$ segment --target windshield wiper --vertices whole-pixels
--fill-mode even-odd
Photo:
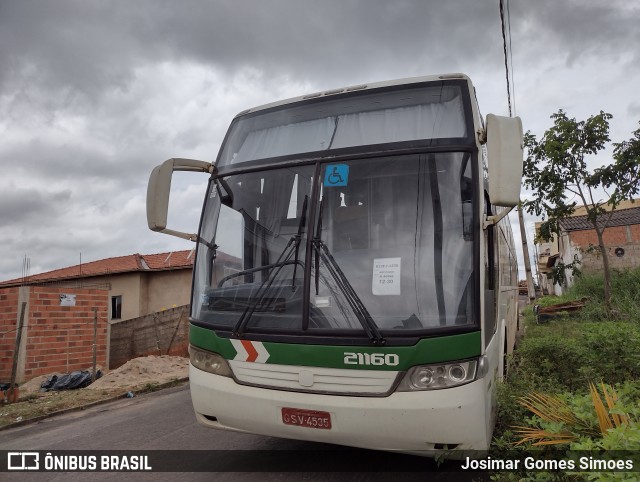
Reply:
[[[299,258],[299,248],[301,243],[302,235],[304,228],[306,224],[306,217],[308,200],[308,196],[305,194],[302,210],[300,222],[298,228],[298,232],[295,238],[295,256],[294,260],[295,262],[293,271],[292,284],[292,291],[295,292],[295,283],[297,267],[298,262]]]
[[[319,260],[321,258],[355,315],[369,337],[373,344],[383,345],[387,342],[382,335],[378,327],[360,298],[334,258],[327,247],[321,239],[322,215],[322,202],[321,200],[319,219],[316,234],[313,240],[313,246],[315,253],[315,273],[316,295],[319,291]]]
[[[372,343],[381,345],[387,343],[382,335],[378,327],[363,303],[346,277],[324,243],[320,240],[314,243],[314,248],[318,251],[323,262],[350,306],[352,310],[365,330]]]
[[[245,309],[234,327],[233,332],[234,336],[242,337],[245,329],[251,317],[264,298],[283,267],[287,265],[294,264],[294,281],[297,265],[302,263],[298,259],[299,246],[301,242],[304,226],[306,222],[307,198],[306,195],[303,205],[303,210],[299,224],[297,233],[291,237],[275,263],[271,265],[252,269],[252,271],[258,271],[273,267],[274,269],[270,271],[259,287],[253,300]],[[295,259],[290,261],[290,257],[295,253]]]
[[[316,244],[321,242],[322,218],[323,209],[323,205],[324,199],[321,199],[319,207],[319,219],[317,227],[316,234],[313,240],[314,248],[315,248]],[[317,249],[314,249],[315,259],[315,284],[316,296],[320,295],[319,294],[319,272],[320,251]]]

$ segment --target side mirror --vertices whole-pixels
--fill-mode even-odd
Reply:
[[[147,219],[149,228],[153,231],[160,232],[167,234],[194,241],[198,240],[196,234],[190,234],[172,230],[166,228],[172,175],[174,171],[183,171],[213,173],[215,167],[210,163],[198,160],[179,158],[172,158],[154,168],[150,176],[147,191]]]
[[[498,206],[513,207],[519,203],[523,166],[523,132],[521,119],[517,117],[505,117],[488,114],[486,120],[486,130],[489,177],[489,195],[492,204]]]

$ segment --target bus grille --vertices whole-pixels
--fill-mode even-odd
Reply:
[[[294,391],[342,395],[379,396],[386,396],[394,389],[399,372],[395,371],[344,369],[267,364],[230,360],[229,362],[235,378],[239,383],[248,385]]]

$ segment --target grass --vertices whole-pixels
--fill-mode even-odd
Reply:
[[[16,403],[0,405],[0,428],[20,421],[33,419],[56,412],[63,410],[82,407],[95,402],[112,398],[122,394],[122,390],[100,390],[78,389],[79,390],[61,391],[56,391],[32,394],[22,398]]]
[[[52,414],[59,411],[84,407],[90,404],[119,397],[125,397],[128,391],[132,391],[137,394],[154,392],[162,389],[180,385],[184,381],[178,379],[163,383],[152,382],[142,385],[134,385],[127,387],[120,387],[101,390],[87,388],[62,391],[38,392],[23,396],[17,403],[7,404],[0,404],[0,428],[25,420],[29,420]]]
[[[580,420],[592,420],[596,427],[604,412],[594,397],[594,384],[603,387],[602,381],[612,388],[610,392],[603,388],[603,394],[609,407],[612,395],[618,392],[633,420],[640,420],[640,379],[640,269],[615,273],[612,277],[612,311],[606,311],[603,294],[604,290],[602,276],[583,276],[567,294],[561,297],[549,296],[536,302],[542,306],[585,298],[589,299],[584,309],[577,313],[560,315],[543,324],[537,324],[531,306],[524,311],[525,334],[518,348],[510,358],[507,381],[498,387],[499,414],[494,437],[493,449],[496,454],[513,449],[522,438],[522,431],[519,438],[515,427],[528,426],[532,437],[539,433],[549,434],[560,427],[556,420],[543,420],[532,408],[546,403],[556,407],[556,414],[569,416],[569,410]],[[566,431],[557,433],[564,436],[563,443],[577,449],[593,447],[637,450],[640,427],[636,421],[621,427],[617,426],[596,437],[582,437],[579,442],[571,442]],[[600,419],[589,414],[595,406]],[[507,477],[496,476],[495,480],[512,480]],[[531,445],[523,444],[527,450]]]
[[[156,382],[147,383],[138,390],[139,393],[143,393],[154,392],[162,389],[167,388],[173,387],[181,384],[183,380],[177,379],[166,382],[161,384]]]
[[[589,301],[581,313],[580,319],[587,321],[629,321],[640,322],[640,269],[622,271],[618,270],[612,270],[611,282],[612,294],[612,312],[606,312],[604,301],[604,280],[602,275],[594,274],[585,274],[581,276],[567,294],[560,296],[547,296],[536,301],[538,305],[543,306],[588,298]]]

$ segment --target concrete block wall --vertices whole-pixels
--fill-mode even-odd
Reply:
[[[185,305],[144,316],[119,322],[111,322],[110,357],[109,369],[114,369],[122,365],[131,359],[142,356],[153,355],[163,355],[188,356],[188,329],[189,305]]]
[[[32,286],[19,288],[9,288],[0,290],[0,325],[2,332],[11,331],[2,336],[2,357],[0,361],[0,380],[10,381],[20,306],[22,301],[27,301],[27,307],[22,336],[16,382],[20,383],[36,376],[56,372],[68,372],[81,369],[86,369],[92,365],[94,336],[94,313],[92,308],[97,308],[97,364],[106,366],[108,362],[108,321],[109,294],[108,290],[66,288],[43,286]],[[75,306],[61,306],[61,294],[75,295]]]

